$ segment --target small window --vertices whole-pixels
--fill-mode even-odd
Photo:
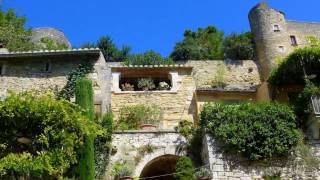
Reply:
[[[4,75],[5,73],[5,64],[4,63],[0,63],[0,75]]]
[[[285,50],[284,51],[284,46],[278,46],[279,52],[283,53]]]
[[[274,32],[280,32],[280,28],[279,25],[274,25],[273,28]]]
[[[291,43],[292,46],[297,46],[298,44],[297,45],[297,40],[295,36],[292,35],[291,37],[290,35]]]
[[[320,95],[318,94],[314,95],[311,97],[311,98],[314,111],[315,115],[319,117],[320,117]]]
[[[45,63],[45,71],[46,73],[50,73],[51,71],[51,62],[49,61]]]

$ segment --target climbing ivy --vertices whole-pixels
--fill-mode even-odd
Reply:
[[[76,81],[81,78],[84,77],[93,70],[93,64],[89,62],[85,61],[85,62],[80,63],[78,67],[71,71],[67,76],[67,82],[63,89],[57,93],[57,97],[60,99],[62,98],[68,100],[69,100],[74,97],[75,93],[75,89]]]

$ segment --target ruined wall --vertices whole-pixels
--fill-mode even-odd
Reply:
[[[222,145],[209,135],[207,134],[203,138],[202,158],[205,164],[209,165],[213,176],[212,179],[218,179],[235,180],[239,179],[244,180],[261,179],[265,175],[271,175],[274,173],[281,172],[281,178],[290,180],[299,179],[315,179],[315,180],[320,178],[320,172],[309,172],[305,171],[301,165],[296,166],[294,165],[298,159],[289,161],[289,160],[280,159],[276,161],[269,161],[265,164],[261,163],[251,163],[244,159],[234,155],[221,153]],[[312,142],[312,146],[316,153],[320,151],[320,146],[319,142]]]

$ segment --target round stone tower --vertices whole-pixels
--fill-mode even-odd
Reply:
[[[249,13],[249,20],[254,39],[256,46],[256,54],[261,66],[261,70],[262,80],[265,81],[267,80],[277,58],[285,56],[287,51],[290,46],[290,38],[287,34],[287,27],[285,18],[285,14],[281,12],[271,8],[265,3],[260,3],[251,9]]]

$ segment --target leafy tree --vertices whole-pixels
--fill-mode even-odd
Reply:
[[[292,150],[297,144],[301,136],[296,124],[296,117],[293,111],[288,106],[276,103],[263,103],[255,104],[251,103],[231,104],[210,103],[205,105],[201,114],[201,126],[207,128],[211,135],[227,145],[228,150],[234,151],[243,155],[251,160],[261,160],[276,157],[288,156]]]
[[[204,29],[200,28],[195,32],[187,29],[184,33],[184,39],[180,42],[176,43],[173,51],[170,56],[174,61],[181,60],[202,60],[206,59],[210,60],[221,59],[223,58],[223,32],[219,30],[213,26],[209,26]]]
[[[191,159],[186,156],[183,156],[178,159],[175,169],[175,173],[176,173],[174,176],[176,180],[191,180],[193,179],[194,171],[194,167],[192,162]]]
[[[233,33],[225,38],[224,43],[224,50],[225,58],[227,58],[235,60],[250,60],[254,58],[254,50],[253,37],[251,33],[252,32],[247,32],[239,34]]]
[[[81,48],[91,48],[98,47],[102,52],[107,62],[120,62],[125,60],[128,59],[130,53],[130,49],[131,50],[129,46],[124,46],[120,49],[117,47],[111,38],[112,37],[107,36],[103,36],[99,38],[99,39],[96,43],[92,43],[88,42],[82,45]]]
[[[24,177],[27,179],[60,179],[69,170],[70,166],[75,165],[78,161],[78,153],[82,146],[84,137],[95,134],[101,134],[101,127],[91,121],[88,121],[86,117],[81,114],[82,109],[67,101],[63,100],[56,100],[52,94],[36,95],[36,93],[25,93],[18,94],[12,93],[3,101],[0,101],[0,125],[1,129],[0,134],[0,179],[11,179],[13,175],[17,180]]]
[[[146,51],[145,53],[139,54],[130,55],[124,62],[125,65],[154,65],[167,64],[171,64],[173,63],[171,59],[169,58],[165,58],[163,57],[158,53],[154,51],[150,50],[151,51]]]
[[[95,156],[94,151],[94,142],[95,136],[90,135],[85,137],[85,142],[83,150],[81,154],[79,165],[79,179],[82,180],[94,180],[95,178],[95,165],[94,160]],[[93,93],[92,82],[88,79],[84,78],[80,78],[76,83],[76,104],[80,105],[85,111],[84,110],[84,114],[88,119],[90,121],[94,121],[94,114]]]
[[[26,28],[25,26],[26,18],[17,16],[14,10],[12,9],[11,9],[6,12],[5,12],[0,9],[0,43],[1,43],[5,44],[7,48],[11,51],[22,51],[31,50],[35,49],[35,45],[30,41],[32,34],[32,32],[30,28]]]

